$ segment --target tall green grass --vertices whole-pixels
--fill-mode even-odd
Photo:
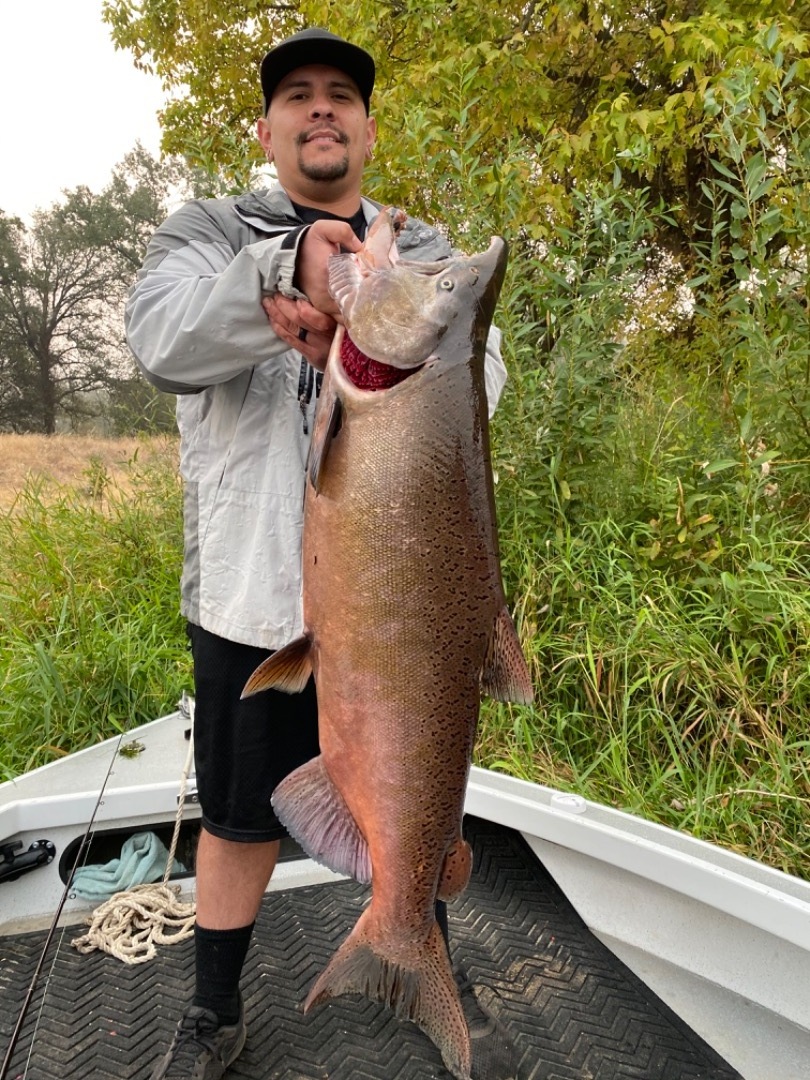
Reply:
[[[479,764],[580,794],[691,833],[801,876],[810,876],[810,652],[810,536],[800,559],[794,543],[772,541],[772,571],[753,570],[728,579],[728,591],[716,590],[646,565],[620,528],[608,521],[566,532],[541,546],[523,548],[517,566],[514,551],[505,551],[507,569],[512,573],[521,631],[534,677],[538,701],[530,708],[485,703],[475,757]]]
[[[169,712],[184,688],[190,688],[190,666],[177,604],[182,535],[175,447],[168,442],[160,456],[131,460],[126,486],[114,485],[98,462],[89,463],[84,484],[55,490],[38,479],[30,482],[0,519],[0,778],[4,779]]]
[[[806,246],[790,255],[763,242],[770,231],[755,214],[764,159],[761,152],[733,186],[727,177],[710,191],[716,218],[692,255],[693,278],[675,266],[668,281],[651,240],[663,211],[647,204],[644,194],[603,187],[571,194],[574,229],[561,229],[541,248],[525,239],[514,244],[506,304],[497,312],[512,378],[494,422],[493,453],[505,580],[535,676],[538,700],[532,709],[485,704],[476,755],[480,764],[574,791],[700,836],[799,875],[810,877],[810,320],[806,292]],[[796,149],[797,184],[810,179],[810,141]]]

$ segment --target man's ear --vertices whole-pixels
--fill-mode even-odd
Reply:
[[[256,132],[258,140],[264,151],[269,163],[273,161],[272,138],[269,125],[266,118],[261,117],[257,122]]]
[[[367,124],[367,132],[365,158],[370,161],[373,157],[373,149],[376,141],[377,133],[377,126],[375,117],[369,116]]]

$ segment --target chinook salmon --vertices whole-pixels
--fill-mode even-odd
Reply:
[[[277,815],[312,858],[371,885],[371,902],[310,991],[304,1010],[339,994],[358,993],[387,1004],[401,1017],[412,1020],[434,1041],[454,1078],[469,1080],[471,1043],[447,952],[435,915],[435,901],[455,898],[468,884],[472,854],[460,830],[481,692],[500,699],[527,703],[533,698],[529,675],[504,597],[499,566],[484,380],[485,341],[505,270],[506,244],[495,237],[486,253],[429,264],[399,261],[394,237],[405,215],[384,211],[374,222],[362,251],[330,258],[330,289],[344,315],[327,364],[308,469],[303,538],[304,634],[261,664],[244,689],[247,695],[272,686],[292,692],[302,689],[313,671],[316,678],[321,755],[283,780],[272,797]]]

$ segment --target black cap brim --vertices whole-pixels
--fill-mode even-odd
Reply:
[[[263,59],[261,66],[261,83],[264,101],[264,113],[268,111],[272,97],[279,83],[291,72],[300,67],[315,64],[328,65],[344,72],[356,83],[368,113],[375,77],[375,65],[372,56],[361,48],[325,30],[318,28],[308,28],[291,36],[269,51]]]

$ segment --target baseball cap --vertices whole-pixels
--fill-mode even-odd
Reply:
[[[299,31],[272,48],[263,58],[261,66],[261,83],[266,114],[276,87],[289,73],[299,67],[312,64],[322,64],[337,68],[352,78],[357,85],[368,113],[375,76],[375,64],[371,55],[361,48],[322,28],[313,27]]]

